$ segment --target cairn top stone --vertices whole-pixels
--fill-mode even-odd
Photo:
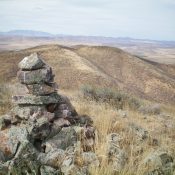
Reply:
[[[46,65],[42,59],[38,57],[38,54],[36,53],[35,53],[31,54],[31,55],[24,58],[18,65],[19,68],[23,70],[27,70],[31,71],[29,70],[34,70],[42,68],[45,64]]]

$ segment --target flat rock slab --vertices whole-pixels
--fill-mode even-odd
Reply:
[[[47,112],[47,111],[44,106],[18,106],[14,107],[11,111],[11,113],[14,117],[19,118],[23,120],[27,120],[34,121],[40,118],[44,117],[48,119],[48,121],[49,121],[53,120],[54,116],[54,113]]]
[[[20,82],[20,83],[29,85],[32,84],[48,83],[52,82],[54,77],[52,73],[52,69],[51,68],[47,66],[48,67],[45,67],[41,69],[29,71],[19,71],[17,75]]]
[[[40,96],[44,95],[48,95],[57,91],[57,90],[54,86],[50,86],[46,84],[34,84],[32,85],[27,85],[27,89],[29,90],[29,94],[38,95],[42,95]]]
[[[42,68],[45,64],[42,59],[39,58],[37,54],[38,53],[33,53],[35,54],[31,54],[31,55],[24,58],[18,65],[19,68],[23,70],[34,70]]]
[[[13,96],[12,99],[13,102],[19,105],[40,105],[55,104],[59,103],[60,99],[60,96],[59,95],[55,93],[56,94],[52,94],[48,96],[41,96],[27,95],[25,96],[21,95],[17,96]]]

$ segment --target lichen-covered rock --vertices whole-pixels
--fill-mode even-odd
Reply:
[[[156,150],[158,151],[152,152],[145,158],[143,162],[144,168],[146,170],[145,175],[171,175],[175,169],[175,163],[172,156],[168,154],[164,151]]]
[[[75,109],[70,102],[70,101],[66,96],[62,95],[60,95],[60,102],[56,109],[55,110],[55,115],[60,118],[62,117],[65,118],[73,118],[78,115]]]
[[[41,69],[45,64],[43,60],[39,58],[37,53],[35,53],[31,54],[31,55],[24,58],[18,65],[19,68],[23,70],[32,70]]]
[[[93,167],[93,166],[97,167],[101,164],[100,163],[97,156],[94,152],[84,152],[82,153],[83,165]]]
[[[58,90],[54,87],[56,86],[50,86],[46,84],[42,83],[43,84],[37,84],[27,85],[27,89],[29,90],[29,94],[31,94],[39,96],[48,95],[53,93],[57,91]]]
[[[19,93],[21,95],[13,96],[14,107],[9,114],[0,118],[0,175],[13,174],[35,174],[48,175],[46,174],[61,175],[88,175],[88,167],[93,166],[99,166],[99,161],[95,153],[91,151],[94,151],[95,139],[95,129],[92,125],[92,121],[89,116],[78,117],[78,115],[75,109],[72,105],[67,97],[60,95],[56,93],[57,89],[56,85],[53,81],[52,69],[48,66],[35,54],[27,57],[19,63],[20,70],[18,73],[18,77],[21,83],[26,85],[29,90]],[[88,152],[84,153],[84,151],[90,151]],[[81,165],[79,164],[82,159]]]
[[[114,171],[121,171],[125,165],[126,163],[127,158],[126,154],[120,147],[119,143],[121,139],[120,135],[116,134],[117,133],[112,133],[107,136],[107,154],[108,160],[112,167]]]
[[[39,162],[41,162],[41,164],[49,166],[56,168],[58,168],[59,169],[65,158],[65,151],[61,149],[57,148],[59,149],[55,149],[50,151],[46,154],[44,153],[40,153],[37,159],[38,159]]]
[[[12,160],[10,160],[8,167],[8,173],[11,174],[39,174],[39,171],[40,163],[37,159],[39,153],[38,152],[33,146],[34,145],[27,140],[22,141],[24,142],[20,142],[20,144],[14,157]]]
[[[60,170],[54,168],[49,166],[44,165],[40,167],[40,175],[63,175],[60,171]]]
[[[22,120],[26,120],[35,121],[40,118],[44,117],[45,118],[49,120],[47,121],[51,121],[53,120],[55,116],[54,113],[47,112],[46,108],[43,106],[35,106],[32,105],[28,106],[18,106],[14,107],[11,111],[11,114],[15,117]]]
[[[36,122],[32,122],[28,124],[30,125],[27,127],[28,133],[29,131],[30,138],[35,139],[43,140],[46,139],[49,135],[51,131],[51,123],[49,123],[47,118],[43,117],[41,118],[39,118]]]
[[[55,104],[59,103],[60,99],[60,96],[58,94],[54,93],[55,94],[52,94],[48,96],[42,96],[26,95],[27,96],[21,95],[17,96],[13,96],[13,101],[15,104],[22,105],[40,105]]]
[[[12,126],[11,128],[3,130],[4,131],[0,131],[0,150],[3,154],[6,160],[8,160],[12,159],[14,155],[15,155],[19,145],[23,142],[28,139],[28,133],[26,129],[26,128],[19,127],[15,126]]]
[[[61,149],[65,150],[67,147],[72,146],[77,142],[77,136],[75,130],[71,127],[64,127],[66,128],[62,128],[62,129],[58,134],[53,137],[49,139],[44,143],[43,143],[45,146],[46,150],[57,149]]]
[[[23,84],[29,85],[32,84],[47,83],[49,83],[53,81],[54,75],[52,74],[52,70],[50,67],[46,67],[41,69],[29,71],[18,71],[18,76],[17,74],[19,81]]]
[[[140,141],[144,140],[148,138],[148,131],[141,127],[133,123],[130,123],[129,126],[133,133],[134,132],[135,133],[137,137]]]

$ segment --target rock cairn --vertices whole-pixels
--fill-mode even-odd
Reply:
[[[17,75],[20,82],[23,85],[27,88],[28,93],[24,95],[17,95],[13,96],[13,102],[15,106],[9,114],[0,117],[0,175],[11,173],[14,174],[39,174],[43,175],[48,174],[78,174],[82,175],[88,174],[88,167],[92,165],[95,166],[99,166],[99,161],[94,152],[95,130],[92,125],[92,120],[87,115],[79,116],[67,97],[64,96],[57,93],[57,86],[54,81],[54,77],[51,66],[48,66],[36,53],[22,59],[18,66],[20,69]]]

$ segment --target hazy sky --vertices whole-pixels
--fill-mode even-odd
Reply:
[[[39,30],[57,34],[62,34],[102,36],[123,37],[145,38],[163,40],[175,40],[175,0],[0,0],[0,31],[6,31],[20,29],[35,30]]]

